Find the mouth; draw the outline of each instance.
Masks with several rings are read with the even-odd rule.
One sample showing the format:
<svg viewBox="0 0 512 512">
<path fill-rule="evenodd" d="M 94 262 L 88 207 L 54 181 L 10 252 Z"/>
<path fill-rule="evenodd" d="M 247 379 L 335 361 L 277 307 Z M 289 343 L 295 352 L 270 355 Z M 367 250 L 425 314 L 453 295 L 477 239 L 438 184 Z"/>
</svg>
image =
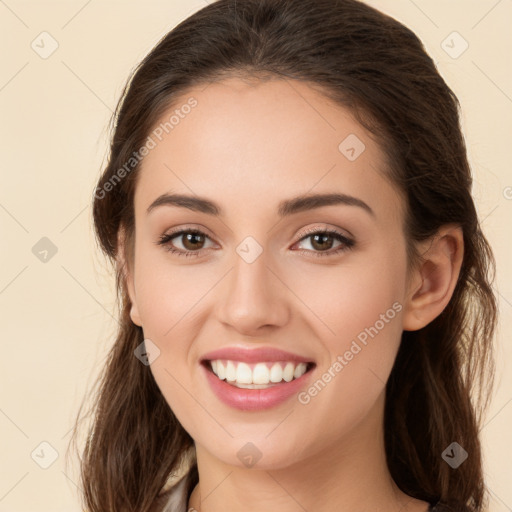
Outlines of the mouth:
<svg viewBox="0 0 512 512">
<path fill-rule="evenodd" d="M 282 385 L 291 382 L 300 378 L 307 373 L 313 370 L 316 366 L 315 362 L 279 361 L 266 361 L 251 363 L 233 360 L 221 359 L 201 360 L 201 364 L 211 373 L 217 377 L 220 381 L 224 381 L 228 384 L 238 389 L 260 390 Z"/>
</svg>

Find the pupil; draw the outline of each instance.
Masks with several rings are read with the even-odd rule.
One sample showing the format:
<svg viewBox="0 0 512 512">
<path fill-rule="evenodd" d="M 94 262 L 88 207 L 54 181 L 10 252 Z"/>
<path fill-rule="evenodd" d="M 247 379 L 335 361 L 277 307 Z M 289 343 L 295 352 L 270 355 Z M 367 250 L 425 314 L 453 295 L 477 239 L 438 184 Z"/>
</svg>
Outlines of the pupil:
<svg viewBox="0 0 512 512">
<path fill-rule="evenodd" d="M 327 243 L 328 247 L 325 246 L 326 239 L 332 238 L 331 237 L 331 235 L 326 234 L 320 235 L 318 234 L 313 236 L 314 240 L 313 244 L 315 247 L 315 244 L 320 245 L 319 246 L 320 249 L 331 248 L 329 247 L 333 244 L 328 244 Z M 321 242 L 318 244 L 317 244 L 317 239 L 321 238 Z"/>
<path fill-rule="evenodd" d="M 190 233 L 186 234 L 186 242 L 188 243 L 192 243 L 192 248 L 197 248 L 197 244 L 196 246 L 197 240 L 195 240 L 195 238 L 199 238 L 202 236 L 199 234 L 193 233 Z M 199 243 L 200 245 L 200 240 Z"/>
</svg>

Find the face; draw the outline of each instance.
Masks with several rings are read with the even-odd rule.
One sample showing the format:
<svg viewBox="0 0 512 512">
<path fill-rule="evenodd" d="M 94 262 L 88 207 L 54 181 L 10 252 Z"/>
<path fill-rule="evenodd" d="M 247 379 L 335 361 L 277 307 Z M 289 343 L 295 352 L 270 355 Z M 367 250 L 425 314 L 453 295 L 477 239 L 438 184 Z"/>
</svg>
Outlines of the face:
<svg viewBox="0 0 512 512">
<path fill-rule="evenodd" d="M 403 200 L 385 176 L 385 156 L 377 144 L 344 108 L 327 100 L 321 93 L 302 82 L 278 80 L 250 84 L 235 78 L 189 90 L 160 121 L 166 123 L 176 108 L 181 112 L 171 130 L 153 132 L 154 145 L 142 162 L 135 197 L 135 251 L 128 281 L 132 304 L 131 318 L 160 352 L 149 367 L 170 407 L 203 453 L 227 464 L 244 466 L 243 451 L 260 453 L 259 468 L 282 468 L 335 447 L 350 449 L 348 443 L 366 430 L 361 427 L 382 410 L 385 384 L 393 366 L 403 328 L 403 303 L 407 297 L 406 250 L 403 228 Z M 268 382 L 270 374 L 282 382 L 263 389 L 243 389 L 223 381 L 209 370 L 203 359 L 220 359 L 224 370 L 234 360 L 227 373 L 243 384 L 246 366 L 237 363 L 245 361 L 255 382 Z M 173 201 L 164 195 L 187 195 L 190 200 Z M 192 96 L 197 103 L 193 108 L 181 108 Z M 294 380 L 287 382 L 299 361 L 303 360 Z M 234 352 L 212 356 L 211 352 L 228 348 Z M 261 349 L 275 349 L 291 353 L 287 355 Z M 317 200 L 296 200 L 317 195 Z M 277 363 L 285 373 L 272 368 Z"/>
</svg>

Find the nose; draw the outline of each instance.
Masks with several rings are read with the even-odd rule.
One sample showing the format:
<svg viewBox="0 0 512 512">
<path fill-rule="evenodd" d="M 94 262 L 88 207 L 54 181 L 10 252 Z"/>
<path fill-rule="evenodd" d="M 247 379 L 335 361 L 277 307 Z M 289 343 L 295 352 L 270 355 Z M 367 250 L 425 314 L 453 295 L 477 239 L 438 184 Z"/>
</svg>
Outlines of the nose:
<svg viewBox="0 0 512 512">
<path fill-rule="evenodd" d="M 290 316 L 290 309 L 289 298 L 291 294 L 285 283 L 286 279 L 279 275 L 279 272 L 270 267 L 266 252 L 264 251 L 255 261 L 249 263 L 236 253 L 234 259 L 234 267 L 226 276 L 224 285 L 219 290 L 221 295 L 218 299 L 217 313 L 219 321 L 240 333 L 248 336 L 261 334 L 262 330 L 285 326 Z"/>
</svg>

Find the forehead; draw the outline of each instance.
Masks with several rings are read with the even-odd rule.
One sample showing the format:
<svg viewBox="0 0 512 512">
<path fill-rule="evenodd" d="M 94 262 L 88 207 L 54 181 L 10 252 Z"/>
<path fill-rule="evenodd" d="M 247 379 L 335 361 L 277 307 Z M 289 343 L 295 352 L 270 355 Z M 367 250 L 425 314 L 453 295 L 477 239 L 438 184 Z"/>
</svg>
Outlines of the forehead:
<svg viewBox="0 0 512 512">
<path fill-rule="evenodd" d="M 163 193 L 185 193 L 211 197 L 216 202 L 263 209 L 277 204 L 284 198 L 308 193 L 335 192 L 353 195 L 371 203 L 374 210 L 400 218 L 401 207 L 398 192 L 384 176 L 386 161 L 383 151 L 370 135 L 353 117 L 347 109 L 335 103 L 304 82 L 293 80 L 248 81 L 231 78 L 190 89 L 177 99 L 157 123 L 151 134 L 154 146 L 143 159 L 135 197 L 136 212 L 142 213 L 157 196 Z"/>
</svg>

